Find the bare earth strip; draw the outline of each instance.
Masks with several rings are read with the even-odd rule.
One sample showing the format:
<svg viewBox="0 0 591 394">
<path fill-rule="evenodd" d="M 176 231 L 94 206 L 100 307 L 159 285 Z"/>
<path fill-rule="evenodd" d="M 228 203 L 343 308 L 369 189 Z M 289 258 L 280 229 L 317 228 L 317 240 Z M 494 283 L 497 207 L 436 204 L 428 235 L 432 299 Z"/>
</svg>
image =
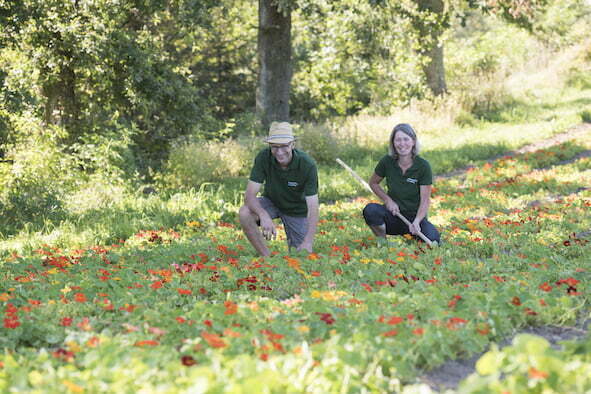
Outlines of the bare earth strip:
<svg viewBox="0 0 591 394">
<path fill-rule="evenodd" d="M 449 360 L 439 367 L 423 374 L 419 380 L 428 385 L 435 391 L 455 390 L 460 382 L 474 372 L 476 361 L 485 353 L 481 353 L 466 359 Z M 573 326 L 556 326 L 552 325 L 533 327 L 527 327 L 499 343 L 500 348 L 510 344 L 515 336 L 519 334 L 533 334 L 545 338 L 553 347 L 558 348 L 561 341 L 582 339 L 587 335 L 591 320 L 581 320 Z M 567 141 L 572 141 L 585 134 L 591 132 L 591 123 L 583 123 L 552 137 L 490 159 L 488 163 L 503 157 L 531 152 L 563 143 Z M 464 175 L 472 166 L 468 166 L 436 177 L 436 179 L 444 179 Z M 556 164 L 561 165 L 570 163 L 583 157 L 591 157 L 591 151 L 586 150 L 569 160 Z M 585 237 L 591 234 L 591 231 L 578 234 L 579 237 Z M 584 188 L 578 192 L 589 188 Z"/>
<path fill-rule="evenodd" d="M 490 158 L 487 162 L 491 163 L 502 157 L 511 156 L 535 151 L 557 145 L 569 141 L 575 140 L 579 137 L 591 132 L 591 123 L 582 123 L 571 128 L 563 132 L 546 139 L 539 141 L 516 150 L 512 151 Z M 435 177 L 435 180 L 449 178 L 462 175 L 475 166 L 465 166 L 467 167 L 460 168 L 447 173 L 441 174 Z"/>
</svg>

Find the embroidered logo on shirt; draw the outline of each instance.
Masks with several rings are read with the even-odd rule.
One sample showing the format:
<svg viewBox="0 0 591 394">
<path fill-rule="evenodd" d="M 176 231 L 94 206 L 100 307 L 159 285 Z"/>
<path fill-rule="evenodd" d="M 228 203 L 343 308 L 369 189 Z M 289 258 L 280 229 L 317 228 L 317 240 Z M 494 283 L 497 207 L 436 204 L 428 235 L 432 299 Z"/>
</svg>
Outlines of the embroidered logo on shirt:
<svg viewBox="0 0 591 394">
<path fill-rule="evenodd" d="M 290 181 L 288 181 L 287 184 L 289 187 L 296 187 L 298 186 L 298 182 Z"/>
<path fill-rule="evenodd" d="M 412 178 L 408 178 L 405 180 L 409 183 L 415 184 L 419 181 L 416 179 Z"/>
</svg>

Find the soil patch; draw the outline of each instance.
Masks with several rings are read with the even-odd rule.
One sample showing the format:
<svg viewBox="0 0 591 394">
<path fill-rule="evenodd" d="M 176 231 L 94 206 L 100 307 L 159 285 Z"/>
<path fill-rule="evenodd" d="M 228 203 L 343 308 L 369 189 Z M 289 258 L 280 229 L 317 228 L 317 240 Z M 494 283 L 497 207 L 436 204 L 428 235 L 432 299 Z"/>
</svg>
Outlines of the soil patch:
<svg viewBox="0 0 591 394">
<path fill-rule="evenodd" d="M 514 156 L 516 155 L 535 151 L 560 144 L 574 139 L 587 133 L 591 132 L 591 123 L 583 123 L 570 128 L 570 129 L 546 139 L 527 145 L 519 149 L 496 156 L 490 158 L 486 161 L 491 164 L 495 161 L 506 156 Z M 469 170 L 475 166 L 470 165 L 453 171 L 435 176 L 435 180 L 449 178 L 465 174 Z M 589 153 L 587 152 L 580 157 L 588 157 Z"/>
<path fill-rule="evenodd" d="M 431 389 L 435 391 L 454 390 L 462 380 L 466 378 L 471 374 L 475 372 L 475 365 L 477 361 L 484 353 L 484 352 L 466 359 L 450 360 L 441 366 L 425 373 L 421 378 L 422 382 L 430 386 Z M 551 344 L 553 348 L 559 349 L 562 341 L 580 340 L 586 336 L 591 322 L 591 318 L 578 323 L 574 326 L 557 326 L 551 325 L 535 327 L 527 327 L 512 336 L 505 339 L 498 344 L 500 348 L 510 345 L 515 336 L 521 334 L 533 334 L 544 338 Z"/>
</svg>

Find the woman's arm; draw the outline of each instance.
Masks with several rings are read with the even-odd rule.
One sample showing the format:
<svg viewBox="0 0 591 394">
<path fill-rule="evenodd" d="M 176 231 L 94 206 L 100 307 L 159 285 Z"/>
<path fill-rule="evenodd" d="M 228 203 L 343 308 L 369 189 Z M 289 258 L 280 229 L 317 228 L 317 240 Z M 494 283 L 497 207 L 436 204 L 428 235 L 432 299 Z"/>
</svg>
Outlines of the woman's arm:
<svg viewBox="0 0 591 394">
<path fill-rule="evenodd" d="M 386 208 L 389 211 L 394 215 L 398 214 L 400 211 L 398 206 L 391 198 L 383 189 L 379 184 L 384 178 L 379 176 L 375 173 L 373 173 L 369 181 L 369 185 L 372 191 L 383 201 Z"/>
<path fill-rule="evenodd" d="M 416 217 L 409 228 L 412 234 L 417 234 L 420 230 L 420 223 L 427 215 L 429 209 L 430 203 L 430 198 L 432 189 L 432 185 L 420 185 L 420 201 L 419 206 Z"/>
</svg>

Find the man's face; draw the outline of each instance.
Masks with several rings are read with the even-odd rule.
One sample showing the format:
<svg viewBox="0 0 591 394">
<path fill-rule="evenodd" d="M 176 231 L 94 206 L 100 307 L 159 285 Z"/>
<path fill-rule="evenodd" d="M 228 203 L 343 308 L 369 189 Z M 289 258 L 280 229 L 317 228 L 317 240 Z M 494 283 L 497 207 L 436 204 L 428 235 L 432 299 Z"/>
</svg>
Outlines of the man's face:
<svg viewBox="0 0 591 394">
<path fill-rule="evenodd" d="M 277 144 L 273 143 L 269 144 L 271 149 L 272 154 L 279 164 L 279 165 L 283 167 L 287 167 L 292 160 L 293 154 L 294 143 L 293 141 L 286 144 Z"/>
</svg>

